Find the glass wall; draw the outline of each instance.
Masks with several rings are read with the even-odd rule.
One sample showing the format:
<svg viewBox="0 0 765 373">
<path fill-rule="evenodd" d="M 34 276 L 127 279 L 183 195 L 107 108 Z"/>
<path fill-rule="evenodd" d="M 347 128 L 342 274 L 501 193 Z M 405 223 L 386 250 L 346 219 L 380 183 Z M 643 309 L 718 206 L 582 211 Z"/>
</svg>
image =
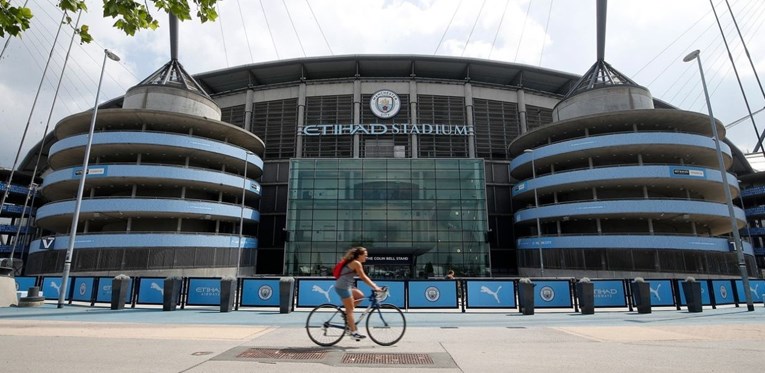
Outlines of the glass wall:
<svg viewBox="0 0 765 373">
<path fill-rule="evenodd" d="M 369 249 L 370 257 L 367 266 L 372 277 L 407 278 L 443 276 L 447 270 L 454 269 L 459 276 L 489 276 L 489 256 L 484 167 L 482 159 L 291 159 L 287 223 L 289 235 L 285 255 L 285 274 L 299 276 L 313 275 L 328 276 L 335 264 L 351 245 L 363 245 Z"/>
</svg>

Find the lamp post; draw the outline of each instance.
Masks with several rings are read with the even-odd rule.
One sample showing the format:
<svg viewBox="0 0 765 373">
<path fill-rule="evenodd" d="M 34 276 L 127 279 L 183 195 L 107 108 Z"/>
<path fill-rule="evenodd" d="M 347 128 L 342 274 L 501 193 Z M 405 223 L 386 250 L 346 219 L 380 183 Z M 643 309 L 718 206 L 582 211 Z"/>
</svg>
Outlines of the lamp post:
<svg viewBox="0 0 765 373">
<path fill-rule="evenodd" d="M 542 249 L 541 236 L 541 229 L 540 220 L 538 216 L 538 211 L 536 211 L 537 216 L 536 218 L 537 236 L 537 240 L 538 250 L 540 262 L 540 275 L 544 277 L 544 265 Z M 535 161 L 535 155 L 533 149 L 525 149 L 524 152 L 526 153 L 530 153 L 531 155 L 532 179 L 536 182 Z M 534 196 L 535 208 L 538 209 L 539 205 L 537 187 L 535 184 L 534 189 Z"/>
<path fill-rule="evenodd" d="M 73 215 L 71 224 L 69 242 L 66 254 L 58 301 L 57 308 L 62 308 L 65 299 L 71 264 L 82 200 L 84 192 L 84 186 L 89 164 L 89 159 L 98 109 L 98 102 L 107 58 L 117 62 L 121 59 L 117 55 L 107 49 L 104 49 L 104 57 L 98 85 L 97 88 L 94 108 L 88 134 L 87 143 L 85 150 L 77 195 L 76 197 L 75 210 Z"/>
<path fill-rule="evenodd" d="M 720 142 L 705 79 L 700 58 L 700 50 L 695 50 L 684 57 L 683 62 L 689 62 L 695 59 L 698 63 L 699 70 L 709 114 L 715 148 L 722 179 L 722 183 L 733 233 L 734 239 L 734 244 L 745 294 L 748 311 L 754 311 L 754 308 L 750 291 L 748 275 L 743 250 L 742 243 L 734 212 L 731 193 L 729 189 L 727 178 L 727 171 L 725 167 L 720 146 Z"/>
<path fill-rule="evenodd" d="M 738 196 L 741 207 L 745 212 L 746 214 L 746 208 L 742 195 L 741 188 L 742 180 L 737 180 L 739 184 L 739 189 L 740 191 Z M 747 243 L 748 241 L 751 245 L 752 243 L 752 239 L 751 237 L 750 226 L 747 218 L 746 224 L 747 232 Z"/>
<path fill-rule="evenodd" d="M 242 187 L 241 206 L 240 211 L 239 234 L 239 240 L 238 251 L 235 276 L 238 277 L 239 273 L 241 258 L 243 247 L 243 220 L 245 204 L 245 193 L 247 189 L 246 183 L 247 181 L 247 172 L 249 160 L 249 155 L 253 155 L 255 154 L 247 150 L 245 154 L 245 159 L 243 176 Z"/>
</svg>

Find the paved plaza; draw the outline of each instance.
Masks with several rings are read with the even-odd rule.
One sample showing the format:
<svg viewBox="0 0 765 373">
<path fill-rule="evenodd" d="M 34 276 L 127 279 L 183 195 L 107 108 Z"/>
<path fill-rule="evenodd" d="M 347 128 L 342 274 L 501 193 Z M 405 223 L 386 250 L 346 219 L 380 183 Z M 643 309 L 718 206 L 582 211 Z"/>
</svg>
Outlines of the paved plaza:
<svg viewBox="0 0 765 373">
<path fill-rule="evenodd" d="M 408 327 L 404 338 L 393 347 L 381 347 L 368 340 L 358 342 L 346 339 L 330 349 L 316 346 L 308 339 L 304 327 L 307 309 L 284 315 L 273 309 L 242 309 L 227 314 L 210 307 L 164 312 L 158 308 L 140 308 L 115 311 L 102 307 L 66 306 L 60 310 L 50 303 L 38 308 L 0 308 L 0 364 L 2 372 L 286 372 L 496 372 L 543 372 L 566 371 L 607 372 L 631 371 L 636 372 L 761 372 L 765 367 L 765 308 L 759 303 L 754 312 L 746 312 L 745 307 L 705 308 L 701 314 L 668 308 L 644 314 L 622 310 L 597 310 L 595 315 L 582 315 L 572 312 L 544 311 L 525 317 L 512 309 L 503 312 L 406 312 Z"/>
</svg>

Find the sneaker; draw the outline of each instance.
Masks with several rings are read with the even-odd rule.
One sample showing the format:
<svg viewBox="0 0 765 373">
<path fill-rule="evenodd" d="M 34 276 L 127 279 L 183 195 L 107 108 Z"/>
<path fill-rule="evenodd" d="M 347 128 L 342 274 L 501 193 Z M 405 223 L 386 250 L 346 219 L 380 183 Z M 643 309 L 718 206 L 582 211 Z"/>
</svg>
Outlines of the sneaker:
<svg viewBox="0 0 765 373">
<path fill-rule="evenodd" d="M 357 341 L 359 341 L 367 337 L 363 335 L 362 335 L 357 332 L 352 332 L 350 335 L 350 337 Z"/>
</svg>

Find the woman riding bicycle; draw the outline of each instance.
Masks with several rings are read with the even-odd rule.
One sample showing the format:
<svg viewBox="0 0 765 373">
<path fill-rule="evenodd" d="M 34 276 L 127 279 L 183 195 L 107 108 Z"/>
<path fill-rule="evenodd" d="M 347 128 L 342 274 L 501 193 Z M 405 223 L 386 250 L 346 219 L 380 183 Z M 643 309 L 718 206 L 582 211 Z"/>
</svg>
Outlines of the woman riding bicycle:
<svg viewBox="0 0 765 373">
<path fill-rule="evenodd" d="M 336 282 L 334 287 L 336 292 L 342 300 L 345 309 L 346 321 L 351 337 L 358 341 L 367 337 L 358 333 L 354 318 L 354 310 L 356 303 L 360 301 L 364 296 L 362 292 L 354 286 L 354 278 L 356 275 L 376 292 L 382 290 L 365 274 L 362 263 L 366 261 L 368 253 L 367 249 L 363 247 L 353 247 L 347 252 L 343 258 L 344 265 Z"/>
</svg>

